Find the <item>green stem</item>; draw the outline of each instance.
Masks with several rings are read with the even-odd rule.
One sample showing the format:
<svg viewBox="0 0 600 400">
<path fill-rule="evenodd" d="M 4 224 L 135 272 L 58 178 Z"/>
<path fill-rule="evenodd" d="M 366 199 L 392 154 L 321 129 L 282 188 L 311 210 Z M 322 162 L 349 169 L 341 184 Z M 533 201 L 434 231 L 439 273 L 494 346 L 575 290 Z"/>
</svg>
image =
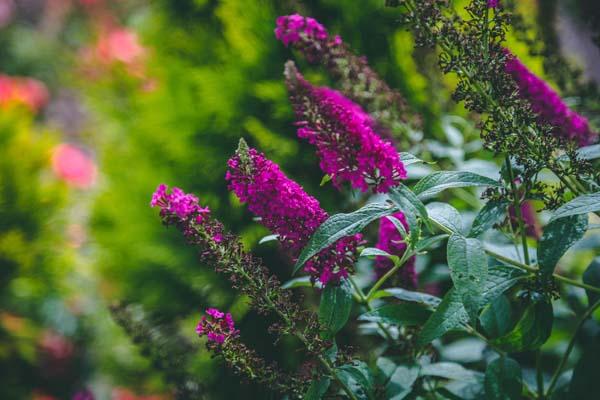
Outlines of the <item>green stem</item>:
<svg viewBox="0 0 600 400">
<path fill-rule="evenodd" d="M 358 298 L 358 302 L 363 304 L 367 307 L 369 311 L 373 311 L 373 308 L 369 300 L 365 295 L 362 290 L 355 281 L 352 276 L 349 276 L 348 279 L 354 288 Z M 385 336 L 387 340 L 391 343 L 395 342 L 393 337 L 387 328 L 381 322 L 377 322 L 378 327 L 383 331 Z"/>
<path fill-rule="evenodd" d="M 490 342 L 489 341 L 486 337 L 477 331 L 476 329 L 469 325 L 466 325 L 466 330 L 471 334 L 475 336 L 483 341 L 491 348 L 495 351 L 501 356 L 503 356 L 503 357 L 507 355 L 504 351 L 495 345 Z"/>
<path fill-rule="evenodd" d="M 513 196 L 513 206 L 515 214 L 516 215 L 520 233 L 524 256 L 525 264 L 530 265 L 530 260 L 528 248 L 526 230 L 524 229 L 523 216 L 522 218 L 521 206 L 513 172 L 508 154 L 505 158 L 506 169 L 509 175 L 510 184 Z"/>
<path fill-rule="evenodd" d="M 537 385 L 538 397 L 539 400 L 543 400 L 544 398 L 544 386 L 543 375 L 541 365 L 541 351 L 538 349 L 536 352 L 536 381 Z"/>
<path fill-rule="evenodd" d="M 589 307 L 586 311 L 579 319 L 576 326 L 573 336 L 570 341 L 566 351 L 563 356 L 555 372 L 552 377 L 546 393 L 547 398 L 548 396 L 549 398 L 567 361 L 572 350 L 573 350 L 578 331 L 584 323 L 593 313 L 600 305 L 600 298 L 593 305 Z"/>
<path fill-rule="evenodd" d="M 409 258 L 414 255 L 414 251 L 411 249 L 410 251 L 407 249 L 402 256 L 399 261 L 395 264 L 393 268 L 391 269 L 383 276 L 378 280 L 366 295 L 366 301 L 370 301 L 375 292 L 400 268 L 401 268 L 408 259 Z"/>
</svg>

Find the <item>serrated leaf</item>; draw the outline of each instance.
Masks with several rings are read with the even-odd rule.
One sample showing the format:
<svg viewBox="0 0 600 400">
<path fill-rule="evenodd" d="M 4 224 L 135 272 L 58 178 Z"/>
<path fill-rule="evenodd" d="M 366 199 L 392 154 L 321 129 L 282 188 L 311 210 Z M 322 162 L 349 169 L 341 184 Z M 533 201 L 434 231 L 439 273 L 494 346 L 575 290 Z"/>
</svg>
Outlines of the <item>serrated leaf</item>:
<svg viewBox="0 0 600 400">
<path fill-rule="evenodd" d="M 445 227 L 455 233 L 461 233 L 463 228 L 462 227 L 462 222 L 460 214 L 456 209 L 448 204 L 439 202 L 433 202 L 426 205 L 427 212 L 430 219 Z"/>
<path fill-rule="evenodd" d="M 328 377 L 320 377 L 322 378 L 313 380 L 308 390 L 304 396 L 304 399 L 309 400 L 321 400 L 323 396 L 327 391 L 329 387 L 331 382 Z"/>
<path fill-rule="evenodd" d="M 476 237 L 482 234 L 489 229 L 490 229 L 496 224 L 502 222 L 506 215 L 509 202 L 506 200 L 490 200 L 480 211 L 475 218 L 468 236 L 471 237 Z"/>
<path fill-rule="evenodd" d="M 540 240 L 538 250 L 538 262 L 542 274 L 548 276 L 552 274 L 559 260 L 571 246 L 581 239 L 587 230 L 588 220 L 587 215 L 573 215 L 568 217 L 563 218 L 553 221 L 544 228 L 544 232 Z"/>
<path fill-rule="evenodd" d="M 519 363 L 512 359 L 507 357 L 500 357 L 491 362 L 486 369 L 484 384 L 485 388 L 486 399 L 491 400 L 517 400 L 522 398 L 521 394 L 522 390 L 522 373 Z"/>
<path fill-rule="evenodd" d="M 499 296 L 490 303 L 482 312 L 479 318 L 482 327 L 489 337 L 493 338 L 501 336 L 509 332 L 513 325 L 513 321 L 512 308 L 509 299 L 505 296 Z"/>
<path fill-rule="evenodd" d="M 563 218 L 576 215 L 587 214 L 587 213 L 600 211 L 600 192 L 590 194 L 582 195 L 570 201 L 559 208 L 555 211 L 550 220 L 550 222 Z"/>
<path fill-rule="evenodd" d="M 423 346 L 442 336 L 449 331 L 462 328 L 468 323 L 469 317 L 462 303 L 462 299 L 459 293 L 453 288 L 448 291 L 435 311 L 426 322 L 423 327 L 418 338 L 417 343 L 419 346 Z"/>
<path fill-rule="evenodd" d="M 433 196 L 447 189 L 454 188 L 480 186 L 489 187 L 487 186 L 497 187 L 501 186 L 499 182 L 483 176 L 469 172 L 453 171 L 437 171 L 423 178 L 414 186 L 413 190 L 419 199 L 425 199 Z"/>
<path fill-rule="evenodd" d="M 508 352 L 519 352 L 531 350 L 536 350 L 544 344 L 551 334 L 553 322 L 553 309 L 551 303 L 544 301 L 539 301 L 528 306 L 520 319 L 512 330 L 508 333 L 491 342 Z"/>
<path fill-rule="evenodd" d="M 361 321 L 379 322 L 401 326 L 412 326 L 419 325 L 425 322 L 431 314 L 431 311 L 425 307 L 415 303 L 405 303 L 401 304 L 389 304 L 363 314 L 357 319 Z"/>
<path fill-rule="evenodd" d="M 387 289 L 380 290 L 375 293 L 372 298 L 374 299 L 388 297 L 394 297 L 401 300 L 406 301 L 418 303 L 431 307 L 435 308 L 441 303 L 441 299 L 435 296 L 430 295 L 426 293 L 411 291 L 401 288 L 385 288 Z"/>
<path fill-rule="evenodd" d="M 385 203 L 370 203 L 360 209 L 348 214 L 337 214 L 332 216 L 323 223 L 315 232 L 299 256 L 294 267 L 294 274 L 312 257 L 321 251 L 344 237 L 353 235 L 360 232 L 371 222 L 382 217 L 392 214 L 397 211 L 397 208 Z"/>
<path fill-rule="evenodd" d="M 520 269 L 513 267 L 500 265 L 488 269 L 488 275 L 483 287 L 482 295 L 484 300 L 480 307 L 484 307 L 483 306 L 499 296 L 519 282 L 524 280 L 529 276 L 528 273 Z"/>
<path fill-rule="evenodd" d="M 585 271 L 582 278 L 584 283 L 596 287 L 600 287 L 600 257 L 596 257 L 589 265 Z M 600 297 L 599 293 L 588 290 L 586 290 L 589 305 L 594 304 Z"/>
<path fill-rule="evenodd" d="M 383 250 L 376 248 L 364 248 L 360 254 L 360 257 L 374 258 L 379 256 L 388 258 L 389 259 L 396 265 L 400 260 L 399 256 L 392 255 Z"/>
<path fill-rule="evenodd" d="M 336 373 L 341 380 L 351 389 L 358 399 L 373 399 L 374 380 L 367 365 L 361 361 L 356 360 L 349 364 L 343 365 L 337 368 L 336 369 Z"/>
<path fill-rule="evenodd" d="M 352 290 L 347 280 L 342 280 L 339 285 L 330 285 L 326 286 L 322 293 L 319 311 L 319 321 L 323 327 L 327 329 L 326 336 L 329 338 L 333 337 L 346 323 L 350 314 L 352 306 Z"/>
<path fill-rule="evenodd" d="M 285 282 L 281 287 L 284 289 L 290 289 L 300 287 L 311 287 L 313 286 L 309 276 L 301 276 L 303 277 L 294 278 Z"/>
<path fill-rule="evenodd" d="M 482 242 L 476 239 L 470 238 L 466 238 L 457 234 L 453 234 L 448 241 L 448 245 L 447 256 L 452 280 L 456 290 L 461 297 L 464 305 L 472 321 L 476 320 L 479 309 L 482 303 L 484 282 L 487 280 L 488 271 L 487 260 Z"/>
</svg>

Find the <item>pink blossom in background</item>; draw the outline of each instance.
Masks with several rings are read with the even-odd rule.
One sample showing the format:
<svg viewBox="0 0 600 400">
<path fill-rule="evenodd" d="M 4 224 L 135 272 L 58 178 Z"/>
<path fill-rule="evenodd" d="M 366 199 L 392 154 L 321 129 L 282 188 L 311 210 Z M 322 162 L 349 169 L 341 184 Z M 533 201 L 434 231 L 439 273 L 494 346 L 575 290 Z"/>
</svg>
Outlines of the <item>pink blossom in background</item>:
<svg viewBox="0 0 600 400">
<path fill-rule="evenodd" d="M 15 6 L 14 0 L 0 0 L 0 29 L 7 25 L 11 22 L 14 14 Z"/>
<path fill-rule="evenodd" d="M 55 174 L 69 184 L 75 187 L 82 188 L 89 188 L 95 183 L 97 175 L 97 170 L 96 166 L 89 156 L 84 151 L 73 145 L 64 143 L 55 147 L 52 154 L 52 167 Z"/>
<path fill-rule="evenodd" d="M 145 53 L 145 49 L 140 45 L 137 33 L 125 28 L 115 28 L 101 36 L 97 43 L 96 52 L 100 59 L 107 63 L 118 61 L 127 64 L 131 64 L 142 59 Z"/>
<path fill-rule="evenodd" d="M 49 93 L 45 85 L 40 81 L 32 78 L 22 77 L 13 77 L 0 74 L 0 107 L 8 107 L 12 105 L 20 105 L 24 106 L 33 112 L 37 112 L 45 106 L 49 99 Z"/>
<path fill-rule="evenodd" d="M 378 242 L 375 247 L 395 256 L 402 257 L 407 247 L 400 233 L 392 221 L 387 218 L 380 219 L 379 238 Z M 413 289 L 417 287 L 417 275 L 415 269 L 415 258 L 414 256 L 407 260 L 397 273 L 402 287 Z M 392 261 L 385 257 L 377 256 L 375 263 L 375 269 L 377 278 L 383 277 L 393 266 Z M 399 220 L 408 233 L 409 227 L 403 212 L 398 212 L 392 216 Z"/>
</svg>

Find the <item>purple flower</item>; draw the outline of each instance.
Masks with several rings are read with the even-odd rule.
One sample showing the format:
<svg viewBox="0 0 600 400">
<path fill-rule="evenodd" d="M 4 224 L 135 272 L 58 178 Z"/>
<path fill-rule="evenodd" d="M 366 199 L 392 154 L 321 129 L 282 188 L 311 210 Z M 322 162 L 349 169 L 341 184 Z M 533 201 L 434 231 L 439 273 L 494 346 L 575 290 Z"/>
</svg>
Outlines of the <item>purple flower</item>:
<svg viewBox="0 0 600 400">
<path fill-rule="evenodd" d="M 224 313 L 214 308 L 208 308 L 205 313 L 210 317 L 203 316 L 197 326 L 196 332 L 200 337 L 205 336 L 207 337 L 208 341 L 220 345 L 230 338 L 239 336 L 239 330 L 235 329 L 233 318 L 230 313 Z"/>
<path fill-rule="evenodd" d="M 278 236 L 283 248 L 292 258 L 296 258 L 316 230 L 328 217 L 315 198 L 307 194 L 299 184 L 285 176 L 278 165 L 267 159 L 254 149 L 248 149 L 246 143 L 240 140 L 240 147 L 235 155 L 228 162 L 229 169 L 225 178 L 229 181 L 229 189 L 236 194 L 240 201 L 247 204 L 250 211 L 261 219 L 261 223 Z M 306 263 L 305 269 L 314 279 L 318 279 L 324 284 L 344 278 L 353 267 L 355 248 L 361 238 L 361 234 L 344 238 L 318 254 Z"/>
<path fill-rule="evenodd" d="M 538 220 L 536 211 L 531 201 L 524 201 L 521 205 L 521 215 L 524 225 L 526 235 L 539 240 L 542 235 L 542 229 Z M 518 222 L 514 208 L 511 204 L 509 207 L 509 214 L 510 220 L 514 229 L 518 229 Z"/>
<path fill-rule="evenodd" d="M 197 223 L 201 223 L 204 215 L 209 214 L 210 212 L 209 208 L 199 206 L 197 197 L 191 194 L 187 194 L 175 186 L 169 194 L 168 192 L 168 186 L 164 184 L 160 184 L 153 195 L 150 203 L 151 207 L 160 207 L 162 216 L 173 214 L 182 219 L 186 219 L 191 216 L 195 217 Z"/>
<path fill-rule="evenodd" d="M 487 3 L 488 8 L 497 8 L 499 6 L 500 2 L 499 0 L 488 0 Z"/>
<path fill-rule="evenodd" d="M 406 250 L 407 246 L 394 224 L 387 218 L 380 219 L 379 240 L 375 247 L 387 252 L 387 253 L 401 257 Z M 398 271 L 399 283 L 402 286 L 411 289 L 417 288 L 417 277 L 415 269 L 415 258 L 414 256 L 409 259 L 406 262 Z M 383 277 L 393 266 L 392 261 L 387 258 L 379 255 L 376 259 L 375 264 L 377 278 Z M 392 216 L 399 220 L 402 224 L 408 233 L 409 227 L 403 212 L 398 212 Z"/>
<path fill-rule="evenodd" d="M 349 182 L 351 186 L 364 192 L 370 188 L 377 192 L 386 192 L 406 177 L 406 171 L 393 145 L 376 134 L 373 120 L 362 108 L 331 88 L 311 86 L 297 70 L 292 62 L 287 62 L 286 67 L 286 75 L 288 87 L 298 120 L 298 136 L 316 146 L 321 169 L 332 178 L 333 184 L 339 188 L 343 182 Z"/>
<path fill-rule="evenodd" d="M 586 118 L 578 114 L 569 108 L 555 91 L 543 80 L 534 74 L 515 56 L 506 50 L 508 56 L 505 68 L 506 72 L 513 77 L 518 87 L 520 96 L 529 101 L 533 111 L 537 114 L 540 122 L 549 124 L 556 128 L 556 134 L 562 138 L 574 141 L 581 146 L 589 145 L 597 140 L 597 133 L 592 131 Z"/>
<path fill-rule="evenodd" d="M 325 27 L 312 18 L 302 16 L 297 14 L 286 16 L 281 16 L 276 19 L 275 37 L 279 40 L 286 46 L 292 45 L 306 54 L 309 61 L 313 62 L 319 59 L 322 55 L 321 53 L 331 46 L 340 46 L 342 43 L 341 38 L 337 36 L 330 40 L 328 33 Z"/>
</svg>

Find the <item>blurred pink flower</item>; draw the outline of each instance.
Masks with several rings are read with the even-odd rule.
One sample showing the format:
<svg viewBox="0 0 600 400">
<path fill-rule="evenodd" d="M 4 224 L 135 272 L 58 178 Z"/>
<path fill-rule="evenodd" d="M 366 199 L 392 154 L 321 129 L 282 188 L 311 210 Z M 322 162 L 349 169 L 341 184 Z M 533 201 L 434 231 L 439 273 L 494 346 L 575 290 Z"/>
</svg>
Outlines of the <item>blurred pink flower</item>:
<svg viewBox="0 0 600 400">
<path fill-rule="evenodd" d="M 136 33 L 125 28 L 114 28 L 107 33 L 101 36 L 97 44 L 96 50 L 97 54 L 102 61 L 109 63 L 117 61 L 127 64 L 131 64 L 141 59 L 145 55 L 145 50 L 140 44 Z"/>
<path fill-rule="evenodd" d="M 80 149 L 73 145 L 64 143 L 54 147 L 52 158 L 52 167 L 55 174 L 72 186 L 80 188 L 87 188 L 93 185 L 96 179 L 97 169 L 93 161 Z"/>
<path fill-rule="evenodd" d="M 42 82 L 32 78 L 18 77 L 13 77 L 0 74 L 0 107 L 8 107 L 12 105 L 22 105 L 34 112 L 38 111 L 46 105 L 49 99 L 49 94 L 47 88 Z"/>
<path fill-rule="evenodd" d="M 14 0 L 0 0 L 0 28 L 4 27 L 10 23 L 13 17 L 15 9 L 15 5 Z"/>
</svg>

